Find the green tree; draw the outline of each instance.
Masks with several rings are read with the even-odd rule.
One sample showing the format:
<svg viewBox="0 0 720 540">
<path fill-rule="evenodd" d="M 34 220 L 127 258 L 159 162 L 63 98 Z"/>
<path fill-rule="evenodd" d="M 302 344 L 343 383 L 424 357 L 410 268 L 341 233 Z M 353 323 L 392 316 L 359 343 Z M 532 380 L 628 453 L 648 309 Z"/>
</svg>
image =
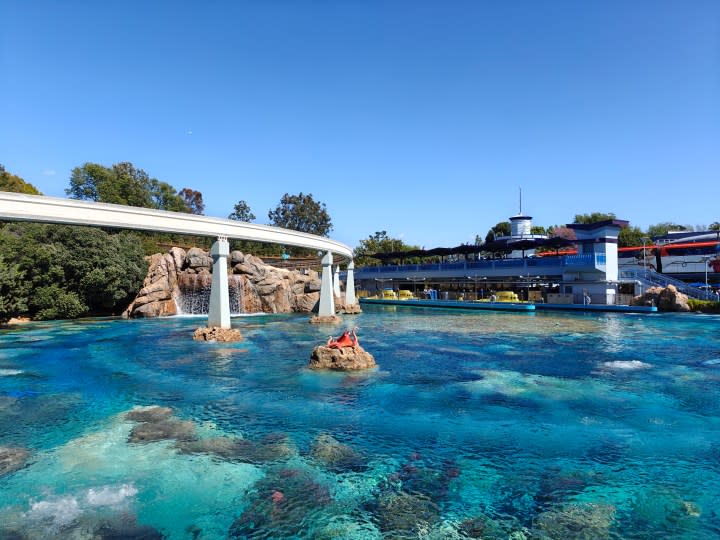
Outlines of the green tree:
<svg viewBox="0 0 720 540">
<path fill-rule="evenodd" d="M 240 200 L 234 206 L 233 211 L 228 217 L 228 219 L 233 220 L 245 222 L 251 222 L 255 220 L 256 216 L 252 212 L 249 206 L 245 200 Z"/>
<path fill-rule="evenodd" d="M 647 236 L 654 237 L 662 236 L 666 235 L 670 231 L 685 231 L 689 229 L 686 226 L 677 224 L 672 222 L 663 222 L 648 226 Z"/>
<path fill-rule="evenodd" d="M 27 294 L 24 274 L 20 269 L 18 264 L 7 264 L 1 255 L 0 257 L 0 323 L 5 323 L 11 318 L 22 314 L 27 311 Z"/>
<path fill-rule="evenodd" d="M 301 192 L 297 195 L 285 194 L 276 208 L 267 212 L 271 224 L 280 227 L 327 237 L 332 228 L 331 218 L 326 209 L 325 204 L 314 200 L 311 193 L 306 195 Z"/>
<path fill-rule="evenodd" d="M 124 310 L 142 285 L 147 269 L 147 264 L 143 259 L 142 244 L 135 233 L 123 232 L 110 234 L 98 228 L 37 224 L 7 223 L 0 227 L 0 250 L 7 264 L 16 266 L 24 275 L 23 286 L 14 286 L 12 294 L 27 306 L 28 314 L 36 318 L 76 317 L 87 313 L 101 315 L 118 314 Z M 52 298 L 58 299 L 54 311 Z"/>
<path fill-rule="evenodd" d="M 618 238 L 618 246 L 622 247 L 642 246 L 642 238 L 646 236 L 639 227 L 629 225 L 621 229 Z"/>
<path fill-rule="evenodd" d="M 359 245 L 353 250 L 354 260 L 359 266 L 376 265 L 381 264 L 380 260 L 369 256 L 378 253 L 402 252 L 416 250 L 420 247 L 406 244 L 400 239 L 393 238 L 388 236 L 386 231 L 382 231 L 377 231 L 372 235 L 365 239 L 359 241 Z"/>
<path fill-rule="evenodd" d="M 541 226 L 532 226 L 531 229 L 531 234 L 547 235 L 547 231 L 545 227 Z"/>
<path fill-rule="evenodd" d="M 709 230 L 718 231 L 720 231 L 720 222 L 714 222 L 709 226 Z"/>
<path fill-rule="evenodd" d="M 574 223 L 581 224 L 589 224 L 596 223 L 601 221 L 612 220 L 616 219 L 616 215 L 613 213 L 609 213 L 593 212 L 589 214 L 576 214 L 574 217 Z"/>
<path fill-rule="evenodd" d="M 511 224 L 508 220 L 503 222 L 498 222 L 495 226 L 491 227 L 485 237 L 485 242 L 491 242 L 500 237 L 505 236 L 510 236 L 511 232 Z"/>
<path fill-rule="evenodd" d="M 7 172 L 4 166 L 0 163 L 0 191 L 12 192 L 37 195 L 42 195 L 32 184 L 28 183 L 20 177 Z"/>
<path fill-rule="evenodd" d="M 118 204 L 164 210 L 183 212 L 188 212 L 192 210 L 186 203 L 184 198 L 169 184 L 150 177 L 144 170 L 135 167 L 132 163 L 122 162 L 113 165 L 109 168 L 99 164 L 87 163 L 72 170 L 70 181 L 70 187 L 65 190 L 70 197 L 76 199 Z"/>
<path fill-rule="evenodd" d="M 184 188 L 177 194 L 182 198 L 190 214 L 203 215 L 205 208 L 202 193 L 198 191 L 188 188 Z"/>
</svg>

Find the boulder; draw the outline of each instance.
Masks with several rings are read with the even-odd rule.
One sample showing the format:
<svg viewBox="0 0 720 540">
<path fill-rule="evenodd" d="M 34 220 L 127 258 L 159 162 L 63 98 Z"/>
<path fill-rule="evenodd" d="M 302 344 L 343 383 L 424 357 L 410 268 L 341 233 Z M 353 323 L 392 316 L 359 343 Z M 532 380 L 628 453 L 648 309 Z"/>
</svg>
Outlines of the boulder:
<svg viewBox="0 0 720 540">
<path fill-rule="evenodd" d="M 204 268 L 212 268 L 212 259 L 207 252 L 199 248 L 194 247 L 189 249 L 186 255 L 185 261 L 185 265 L 193 269 Z"/>
<path fill-rule="evenodd" d="M 658 311 L 685 312 L 690 311 L 687 295 L 680 293 L 674 285 L 669 285 L 666 287 L 652 287 L 647 289 L 643 295 L 635 297 L 632 302 L 632 305 L 645 306 L 653 305 L 657 306 Z"/>
<path fill-rule="evenodd" d="M 314 348 L 310 359 L 309 368 L 318 370 L 320 369 L 346 371 L 360 370 L 373 368 L 377 365 L 372 355 L 359 346 L 355 347 L 332 348 L 322 345 Z"/>
<path fill-rule="evenodd" d="M 193 339 L 197 341 L 235 342 L 242 340 L 242 336 L 239 330 L 235 329 L 226 329 L 218 327 L 198 327 L 193 334 Z"/>
</svg>

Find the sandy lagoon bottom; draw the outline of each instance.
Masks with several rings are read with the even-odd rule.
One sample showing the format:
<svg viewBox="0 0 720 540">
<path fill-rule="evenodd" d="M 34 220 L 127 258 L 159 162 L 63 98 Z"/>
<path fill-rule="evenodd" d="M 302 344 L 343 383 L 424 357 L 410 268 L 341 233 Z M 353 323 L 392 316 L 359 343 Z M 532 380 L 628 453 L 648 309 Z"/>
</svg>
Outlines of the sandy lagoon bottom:
<svg viewBox="0 0 720 540">
<path fill-rule="evenodd" d="M 147 321 L 97 320 L 32 324 L 0 333 L 0 538 L 197 538 L 504 538 L 714 538 L 720 534 L 720 319 L 714 316 L 474 313 L 368 307 L 362 315 L 345 318 L 346 326 L 358 325 L 362 345 L 374 354 L 380 368 L 363 374 L 315 373 L 305 368 L 312 347 L 339 330 L 309 325 L 305 316 L 260 316 L 232 319 L 246 339 L 234 345 L 195 343 L 189 337 L 201 320 L 188 318 Z"/>
</svg>

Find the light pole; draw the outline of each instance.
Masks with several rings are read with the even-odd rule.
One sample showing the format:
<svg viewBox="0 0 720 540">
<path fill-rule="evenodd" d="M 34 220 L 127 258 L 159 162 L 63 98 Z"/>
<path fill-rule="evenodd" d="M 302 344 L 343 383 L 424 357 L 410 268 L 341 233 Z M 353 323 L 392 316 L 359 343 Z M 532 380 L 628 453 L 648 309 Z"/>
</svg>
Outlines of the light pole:
<svg viewBox="0 0 720 540">
<path fill-rule="evenodd" d="M 705 294 L 706 300 L 709 300 L 709 295 L 708 274 L 708 263 L 711 257 L 711 256 L 707 255 L 703 257 L 705 264 L 705 269 L 704 267 L 705 275 Z"/>
<path fill-rule="evenodd" d="M 646 237 L 642 237 L 641 239 L 643 247 L 643 259 L 644 275 L 646 279 L 647 277 L 647 273 L 646 252 L 646 242 L 650 240 L 650 238 Z"/>
</svg>

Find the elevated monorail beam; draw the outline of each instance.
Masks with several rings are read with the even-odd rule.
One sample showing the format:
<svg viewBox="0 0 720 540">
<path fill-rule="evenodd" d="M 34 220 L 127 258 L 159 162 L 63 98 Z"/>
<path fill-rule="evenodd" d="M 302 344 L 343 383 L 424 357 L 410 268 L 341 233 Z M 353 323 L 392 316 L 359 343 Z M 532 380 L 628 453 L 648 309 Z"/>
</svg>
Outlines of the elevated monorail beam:
<svg viewBox="0 0 720 540">
<path fill-rule="evenodd" d="M 282 228 L 177 212 L 172 212 L 120 205 L 6 192 L 0 192 L 0 219 L 15 221 L 24 221 L 93 226 L 185 234 L 199 236 L 222 237 L 294 246 L 330 252 L 347 259 L 352 259 L 352 249 L 344 244 L 328 238 Z"/>
<path fill-rule="evenodd" d="M 0 219 L 21 221 L 90 226 L 151 231 L 213 237 L 217 239 L 211 249 L 214 270 L 211 287 L 211 298 L 208 322 L 210 326 L 230 327 L 229 302 L 227 298 L 227 273 L 218 270 L 225 267 L 229 251 L 228 239 L 238 239 L 294 246 L 324 251 L 323 273 L 319 309 L 319 315 L 334 315 L 334 302 L 330 272 L 334 253 L 352 262 L 352 251 L 350 247 L 328 238 L 282 228 L 184 213 L 164 211 L 128 206 L 5 192 L 0 192 Z"/>
</svg>

